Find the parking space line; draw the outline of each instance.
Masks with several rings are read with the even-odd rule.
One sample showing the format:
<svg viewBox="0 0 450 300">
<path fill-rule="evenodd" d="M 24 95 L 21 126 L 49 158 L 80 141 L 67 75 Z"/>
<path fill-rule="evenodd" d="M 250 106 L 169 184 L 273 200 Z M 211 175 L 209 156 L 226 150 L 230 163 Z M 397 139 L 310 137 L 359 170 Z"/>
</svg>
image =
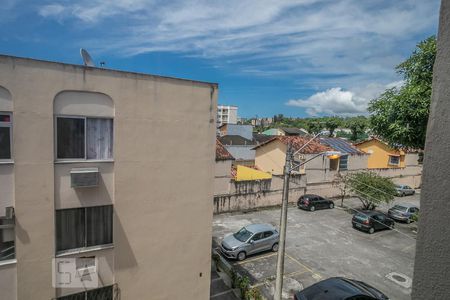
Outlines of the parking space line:
<svg viewBox="0 0 450 300">
<path fill-rule="evenodd" d="M 309 272 L 314 273 L 312 269 L 306 266 L 299 261 L 288 254 L 286 252 L 286 256 L 293 260 L 295 262 L 299 265 L 303 267 L 309 271 Z"/>
<path fill-rule="evenodd" d="M 405 252 L 412 247 L 415 247 L 416 245 L 417 244 L 414 244 L 407 246 L 402 249 L 402 250 L 400 251 Z"/>
<path fill-rule="evenodd" d="M 263 285 L 268 281 L 276 280 L 274 275 L 272 275 L 267 277 L 263 279 L 262 279 L 257 283 L 253 285 L 251 285 L 252 288 L 257 287 L 259 287 Z M 283 277 L 288 277 L 305 273 L 309 273 L 309 270 L 303 271 L 304 270 L 300 271 L 296 271 L 289 273 L 283 275 Z"/>
<path fill-rule="evenodd" d="M 273 253 L 266 255 L 257 257 L 255 258 L 249 259 L 242 261 L 234 263 L 238 265 L 243 265 L 247 263 L 256 261 L 266 258 L 271 257 L 275 255 L 277 255 L 277 253 Z"/>
</svg>

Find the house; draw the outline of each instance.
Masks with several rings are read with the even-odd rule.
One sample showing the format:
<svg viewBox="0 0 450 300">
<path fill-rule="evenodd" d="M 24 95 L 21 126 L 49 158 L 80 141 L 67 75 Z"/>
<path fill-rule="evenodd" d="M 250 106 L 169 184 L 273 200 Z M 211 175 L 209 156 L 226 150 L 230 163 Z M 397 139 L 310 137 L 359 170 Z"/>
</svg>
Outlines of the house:
<svg viewBox="0 0 450 300">
<path fill-rule="evenodd" d="M 308 133 L 305 129 L 301 128 L 291 128 L 285 127 L 283 128 L 271 128 L 261 133 L 263 134 L 273 136 L 304 136 L 308 134 Z"/>
<path fill-rule="evenodd" d="M 368 169 L 382 176 L 389 177 L 397 184 L 403 184 L 408 185 L 414 188 L 418 188 L 421 186 L 422 170 L 422 166 L 419 162 L 419 157 L 420 151 L 407 149 L 396 149 L 390 146 L 378 138 L 373 137 L 368 140 L 355 144 L 355 147 L 368 154 Z"/>
<path fill-rule="evenodd" d="M 364 170 L 367 168 L 369 155 L 355 147 L 345 139 L 339 138 L 325 137 L 327 138 L 319 138 L 320 143 L 329 147 L 336 151 L 338 151 L 342 154 L 339 159 L 331 160 L 330 163 L 330 170 L 339 171 L 343 172 L 348 170 L 353 171 Z"/>
<path fill-rule="evenodd" d="M 236 160 L 232 164 L 237 165 L 254 166 L 255 162 L 255 150 L 253 150 L 254 146 L 254 142 L 243 137 L 238 135 L 226 135 L 228 136 L 223 136 L 218 139 Z"/>
<path fill-rule="evenodd" d="M 111 295 L 120 293 L 120 299 L 158 299 L 204 299 L 209 299 L 213 184 L 215 123 L 218 86 L 212 83 L 37 60 L 0 55 L 0 299 L 5 300 L 60 299 L 113 299 Z M 68 280 L 68 276 L 75 279 L 78 271 L 97 279 L 96 284 L 85 286 Z M 53 274 L 64 281 L 51 279 Z M 59 266 L 68 263 L 68 269 Z M 59 272 L 70 269 L 69 274 Z"/>
<path fill-rule="evenodd" d="M 418 160 L 418 154 L 415 152 L 411 152 L 409 156 L 408 153 L 403 150 L 394 148 L 390 146 L 386 143 L 377 138 L 374 137 L 370 139 L 356 144 L 355 143 L 355 147 L 364 152 L 369 154 L 368 165 L 368 169 L 378 169 L 401 168 L 405 168 L 407 164 L 406 158 L 408 155 L 408 160 Z"/>
<path fill-rule="evenodd" d="M 232 164 L 235 159 L 219 140 L 217 138 L 216 142 L 215 159 L 215 166 L 214 175 L 215 173 L 214 182 L 214 195 L 228 193 L 230 186 L 230 181 L 235 177 L 232 174 Z"/>
<path fill-rule="evenodd" d="M 248 125 L 228 124 L 224 124 L 219 127 L 219 133 L 220 136 L 231 135 L 236 135 L 251 140 L 253 139 L 253 127 L 252 125 Z"/>
<path fill-rule="evenodd" d="M 276 136 L 269 140 L 254 147 L 255 151 L 255 165 L 260 169 L 266 172 L 270 172 L 274 175 L 282 175 L 285 162 L 286 153 L 288 144 L 292 145 L 294 151 L 299 149 L 310 140 L 310 138 L 298 136 Z M 297 158 L 304 161 L 309 159 L 318 154 L 332 149 L 319 143 L 319 142 L 315 140 L 311 142 L 302 150 Z"/>
</svg>

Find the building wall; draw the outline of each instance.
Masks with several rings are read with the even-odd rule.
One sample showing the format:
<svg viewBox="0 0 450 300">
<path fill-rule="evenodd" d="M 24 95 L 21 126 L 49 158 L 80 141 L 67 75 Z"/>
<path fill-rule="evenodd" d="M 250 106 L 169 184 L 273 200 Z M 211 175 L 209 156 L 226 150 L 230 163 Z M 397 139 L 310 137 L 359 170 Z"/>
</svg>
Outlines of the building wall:
<svg viewBox="0 0 450 300">
<path fill-rule="evenodd" d="M 274 175 L 279 175 L 283 174 L 283 169 L 285 161 L 287 146 L 280 141 L 279 140 L 275 140 L 261 147 L 256 148 L 255 159 L 255 165 L 260 169 L 266 172 L 270 172 Z"/>
<path fill-rule="evenodd" d="M 273 178 L 271 177 L 273 176 L 269 173 L 260 171 L 253 168 L 246 167 L 241 165 L 237 165 L 236 176 L 236 181 L 244 181 L 265 180 Z"/>
<path fill-rule="evenodd" d="M 230 189 L 230 181 L 232 180 L 231 173 L 231 169 L 233 160 L 216 160 L 214 174 L 215 174 L 214 181 L 214 195 L 228 193 Z"/>
<path fill-rule="evenodd" d="M 448 133 L 450 129 L 450 23 L 450 1 L 442 1 L 441 6 L 436 59 L 434 64 L 433 77 L 432 96 L 425 148 L 423 183 L 421 197 L 419 223 L 414 268 L 414 274 L 412 290 L 412 300 L 429 299 L 450 299 L 450 282 L 448 278 L 450 262 L 450 205 L 450 195 L 448 191 L 448 178 L 450 178 L 450 170 L 448 166 L 448 149 L 450 149 L 450 137 Z"/>
<path fill-rule="evenodd" d="M 107 268 L 112 268 L 114 281 L 121 291 L 121 299 L 146 299 L 150 292 L 153 299 L 177 299 L 181 293 L 187 299 L 205 299 L 209 297 L 210 263 L 213 182 L 215 126 L 217 87 L 211 84 L 146 75 L 0 56 L 0 85 L 10 91 L 14 105 L 13 119 L 14 155 L 13 171 L 0 170 L 0 176 L 13 177 L 13 192 L 16 217 L 16 248 L 17 264 L 0 269 L 1 284 L 10 282 L 7 292 L 2 288 L 1 299 L 18 300 L 49 299 L 67 292 L 52 288 L 52 260 L 55 256 L 55 208 L 72 207 L 114 202 L 114 248 L 89 253 L 107 261 L 99 270 L 104 275 Z M 54 164 L 54 123 L 53 100 L 62 91 L 86 91 L 103 93 L 112 99 L 115 107 L 114 126 L 114 161 L 65 164 Z M 69 188 L 67 171 L 71 168 L 87 165 L 101 169 L 101 186 L 94 192 L 75 192 Z M 192 176 L 192 165 L 196 166 L 195 177 Z M 111 277 L 105 276 L 105 284 L 111 282 Z M 3 192 L 3 185 L 11 186 L 2 180 L 0 184 Z M 179 251 L 179 244 L 184 244 L 184 251 Z M 184 128 L 183 134 L 179 135 L 179 128 Z"/>
<path fill-rule="evenodd" d="M 400 156 L 400 164 L 397 166 L 389 164 L 389 155 L 395 155 L 397 156 L 401 154 L 400 152 L 391 148 L 385 144 L 376 140 L 371 140 L 355 146 L 358 147 L 357 148 L 369 154 L 370 154 L 368 161 L 368 169 L 391 168 L 401 168 L 405 167 L 405 156 L 403 155 Z"/>
<path fill-rule="evenodd" d="M 256 146 L 254 145 L 226 145 L 224 146 L 236 160 L 243 160 L 248 161 L 255 160 L 255 150 L 252 149 Z"/>
<path fill-rule="evenodd" d="M 226 128 L 226 135 L 238 135 L 250 140 L 254 139 L 253 138 L 253 126 L 249 125 L 243 125 L 229 124 Z"/>
</svg>

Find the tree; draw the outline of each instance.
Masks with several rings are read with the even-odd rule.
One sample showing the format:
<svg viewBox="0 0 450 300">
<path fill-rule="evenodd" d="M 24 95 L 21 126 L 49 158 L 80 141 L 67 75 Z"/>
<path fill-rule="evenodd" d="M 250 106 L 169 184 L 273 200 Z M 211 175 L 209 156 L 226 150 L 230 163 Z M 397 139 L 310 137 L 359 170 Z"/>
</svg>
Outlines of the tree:
<svg viewBox="0 0 450 300">
<path fill-rule="evenodd" d="M 338 117 L 327 117 L 325 118 L 324 119 L 324 127 L 329 131 L 329 135 L 331 138 L 334 134 L 335 129 L 342 125 L 342 119 Z"/>
<path fill-rule="evenodd" d="M 350 192 L 350 178 L 348 174 L 344 175 L 342 173 L 338 173 L 335 177 L 332 183 L 333 186 L 339 189 L 341 201 L 341 207 L 343 207 L 343 202 L 346 196 L 348 196 Z"/>
<path fill-rule="evenodd" d="M 356 117 L 350 118 L 346 120 L 346 127 L 350 129 L 352 133 L 351 132 L 350 140 L 355 141 L 359 140 L 360 136 L 364 134 L 366 129 L 368 126 L 368 121 L 366 117 L 362 116 L 360 116 Z"/>
<path fill-rule="evenodd" d="M 306 124 L 307 129 L 309 133 L 314 135 L 318 133 L 323 130 L 323 126 L 324 127 L 322 122 L 321 119 L 317 118 L 318 119 L 306 119 L 308 120 Z"/>
<path fill-rule="evenodd" d="M 417 45 L 412 55 L 406 60 L 396 67 L 397 73 L 403 76 L 404 81 L 404 85 L 399 88 L 394 88 L 388 89 L 379 97 L 371 101 L 368 109 L 371 114 L 370 122 L 373 132 L 380 136 L 392 146 L 400 146 L 423 149 L 424 147 L 431 97 L 432 74 L 436 53 L 436 40 L 435 36 L 431 36 Z"/>
<path fill-rule="evenodd" d="M 363 204 L 363 209 L 368 210 L 372 210 L 376 208 L 379 204 L 391 202 L 394 198 L 396 194 L 395 186 L 391 179 L 377 175 L 376 173 L 368 171 L 363 171 L 361 172 L 351 173 L 347 175 L 348 184 L 350 187 L 350 191 L 356 195 Z"/>
</svg>

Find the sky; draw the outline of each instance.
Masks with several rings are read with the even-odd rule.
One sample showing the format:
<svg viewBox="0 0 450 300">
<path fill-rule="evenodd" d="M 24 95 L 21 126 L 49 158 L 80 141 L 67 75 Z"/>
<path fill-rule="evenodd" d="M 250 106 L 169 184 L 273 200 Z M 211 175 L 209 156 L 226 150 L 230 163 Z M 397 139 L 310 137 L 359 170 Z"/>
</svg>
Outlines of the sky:
<svg viewBox="0 0 450 300">
<path fill-rule="evenodd" d="M 395 67 L 410 55 L 419 41 L 436 34 L 440 1 L 435 0 L 220 0 L 171 1 L 167 0 L 3 0 L 0 9 L 0 54 L 10 55 L 77 64 L 83 64 L 78 49 L 87 48 L 97 65 L 103 61 L 106 68 L 185 78 L 219 83 L 219 104 L 237 105 L 240 117 L 270 117 L 277 114 L 293 117 L 304 117 L 334 115 L 347 116 L 366 114 L 368 102 L 378 96 L 387 88 L 401 86 L 403 80 L 395 71 Z"/>
</svg>

